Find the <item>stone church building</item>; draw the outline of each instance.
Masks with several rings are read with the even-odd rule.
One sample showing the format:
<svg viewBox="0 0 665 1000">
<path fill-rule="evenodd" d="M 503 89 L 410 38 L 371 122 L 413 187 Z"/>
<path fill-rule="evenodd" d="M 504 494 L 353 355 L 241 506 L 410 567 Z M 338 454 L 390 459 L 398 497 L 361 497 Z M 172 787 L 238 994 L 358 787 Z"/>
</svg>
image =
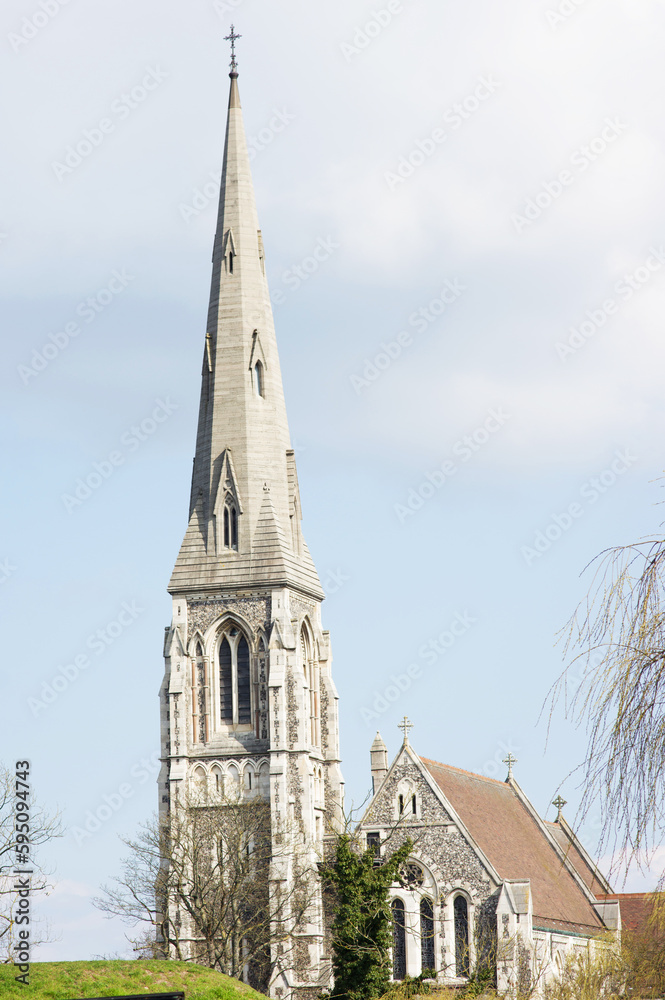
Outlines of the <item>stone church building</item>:
<svg viewBox="0 0 665 1000">
<path fill-rule="evenodd" d="M 204 789 L 210 803 L 222 788 L 269 802 L 273 839 L 293 823 L 313 870 L 342 815 L 343 793 L 339 748 L 338 699 L 332 675 L 330 638 L 321 621 L 322 587 L 301 530 L 301 509 L 295 455 L 290 440 L 261 235 L 233 58 L 219 208 L 213 248 L 211 293 L 203 349 L 200 406 L 187 526 L 168 589 L 172 597 L 172 623 L 165 633 L 165 673 L 161 693 L 162 768 L 159 779 L 160 812 L 167 820 L 194 791 Z M 375 795 L 362 821 L 362 831 L 379 856 L 406 830 L 416 843 L 407 883 L 393 889 L 395 979 L 433 969 L 441 980 L 464 980 L 483 945 L 474 933 L 476 926 L 490 927 L 499 946 L 499 985 L 514 984 L 534 955 L 552 970 L 567 949 L 586 948 L 590 939 L 619 927 L 618 903 L 598 903 L 596 895 L 611 892 L 562 819 L 552 825 L 542 822 L 512 777 L 502 784 L 417 757 L 407 740 L 390 768 L 379 738 L 371 749 Z M 315 997 L 331 983 L 330 951 L 323 904 L 319 897 L 305 921 L 291 928 L 295 949 L 273 951 L 271 997 Z M 270 871 L 270 892 L 280 892 L 295 877 L 288 861 Z M 197 936 L 178 912 L 184 957 L 197 958 Z"/>
<path fill-rule="evenodd" d="M 611 889 L 560 813 L 554 823 L 543 822 L 512 775 L 513 757 L 508 758 L 508 777 L 505 783 L 417 756 L 408 739 L 409 722 L 403 720 L 404 744 L 389 769 L 386 748 L 378 732 L 371 749 L 373 795 L 360 825 L 366 846 L 375 849 L 378 859 L 410 837 L 415 845 L 401 883 L 391 889 L 394 926 L 393 977 L 399 979 L 431 970 L 441 982 L 461 985 L 476 966 L 486 964 L 496 969 L 499 991 L 524 994 L 559 973 L 567 953 L 584 953 L 616 935 L 621 926 L 619 901 L 606 899 Z"/>
</svg>

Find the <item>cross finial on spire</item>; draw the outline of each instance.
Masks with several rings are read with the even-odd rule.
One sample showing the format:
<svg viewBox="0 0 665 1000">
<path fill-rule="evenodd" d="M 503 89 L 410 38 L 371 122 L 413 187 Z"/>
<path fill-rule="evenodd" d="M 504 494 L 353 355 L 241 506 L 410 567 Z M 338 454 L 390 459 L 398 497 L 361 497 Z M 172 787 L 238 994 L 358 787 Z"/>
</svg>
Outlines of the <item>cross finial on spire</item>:
<svg viewBox="0 0 665 1000">
<path fill-rule="evenodd" d="M 557 818 L 557 822 L 560 821 L 563 807 L 568 803 L 559 794 L 552 804 L 556 807 L 558 811 Z"/>
<path fill-rule="evenodd" d="M 231 61 L 230 65 L 232 74 L 237 72 L 237 66 L 235 52 L 235 44 L 236 40 L 242 37 L 240 34 L 235 33 L 234 25 L 232 23 L 230 34 L 224 39 L 231 42 Z"/>
<path fill-rule="evenodd" d="M 507 756 L 503 761 L 508 767 L 507 781 L 512 778 L 512 773 L 513 765 L 518 762 L 510 751 Z"/>
<path fill-rule="evenodd" d="M 404 716 L 403 721 L 397 726 L 403 731 L 404 737 L 403 745 L 409 745 L 409 730 L 414 727 L 410 722 L 406 716 Z"/>
</svg>

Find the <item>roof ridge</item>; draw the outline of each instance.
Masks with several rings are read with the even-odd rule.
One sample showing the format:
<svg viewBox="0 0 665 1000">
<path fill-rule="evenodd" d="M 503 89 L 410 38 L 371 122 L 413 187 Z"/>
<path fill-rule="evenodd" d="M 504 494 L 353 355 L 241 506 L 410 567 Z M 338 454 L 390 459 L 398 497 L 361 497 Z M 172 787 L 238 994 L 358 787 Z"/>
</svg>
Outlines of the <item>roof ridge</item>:
<svg viewBox="0 0 665 1000">
<path fill-rule="evenodd" d="M 507 782 L 481 775 L 475 773 L 467 770 L 443 763 L 427 758 L 422 757 L 418 755 L 420 760 L 424 763 L 427 763 L 471 776 L 485 782 L 493 783 L 503 787 L 507 787 Z"/>
</svg>

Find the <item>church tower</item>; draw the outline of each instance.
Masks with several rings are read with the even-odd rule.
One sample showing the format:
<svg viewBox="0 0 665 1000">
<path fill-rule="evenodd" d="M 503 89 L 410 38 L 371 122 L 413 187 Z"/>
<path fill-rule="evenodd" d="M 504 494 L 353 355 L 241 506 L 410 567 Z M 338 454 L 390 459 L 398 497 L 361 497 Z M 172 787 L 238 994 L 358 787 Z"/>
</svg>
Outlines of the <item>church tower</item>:
<svg viewBox="0 0 665 1000">
<path fill-rule="evenodd" d="M 273 839 L 293 828 L 313 868 L 340 816 L 343 792 L 340 768 L 337 695 L 332 678 L 329 634 L 321 625 L 322 587 L 301 530 L 301 510 L 295 456 L 290 443 L 278 352 L 238 88 L 235 56 L 231 65 L 227 125 L 207 327 L 203 355 L 201 398 L 187 528 L 168 589 L 173 599 L 173 619 L 165 638 L 165 679 L 161 690 L 162 768 L 159 787 L 161 816 L 169 817 L 194 789 L 203 787 L 212 802 L 217 789 L 236 790 L 239 796 L 269 801 Z M 277 997 L 316 996 L 331 981 L 322 904 L 320 898 L 303 921 L 290 929 L 293 947 L 273 946 L 270 994 Z M 285 858 L 271 869 L 270 893 L 287 891 L 293 868 Z M 196 958 L 196 940 L 183 935 L 184 957 Z"/>
</svg>

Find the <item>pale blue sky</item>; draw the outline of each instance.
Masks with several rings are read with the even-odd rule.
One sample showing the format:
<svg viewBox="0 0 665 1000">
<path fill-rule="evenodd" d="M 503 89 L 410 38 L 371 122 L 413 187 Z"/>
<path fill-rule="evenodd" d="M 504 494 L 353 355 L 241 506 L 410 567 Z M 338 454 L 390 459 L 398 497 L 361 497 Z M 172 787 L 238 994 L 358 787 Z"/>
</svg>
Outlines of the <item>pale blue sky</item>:
<svg viewBox="0 0 665 1000">
<path fill-rule="evenodd" d="M 571 819 L 579 796 L 568 774 L 583 758 L 584 736 L 556 717 L 547 751 L 540 708 L 563 663 L 554 638 L 586 590 L 580 571 L 600 549 L 658 531 L 664 431 L 665 185 L 662 45 L 665 5 L 655 0 L 588 0 L 557 19 L 557 0 L 373 1 L 245 0 L 46 2 L 5 0 L 1 20 L 4 155 L 0 236 L 6 420 L 2 603 L 6 644 L 0 759 L 32 758 L 36 796 L 62 811 L 68 834 L 49 851 L 59 886 L 42 908 L 58 939 L 35 957 L 72 959 L 126 950 L 122 927 L 92 910 L 89 899 L 118 868 L 120 834 L 129 835 L 157 804 L 151 758 L 157 747 L 162 635 L 170 615 L 166 585 L 185 528 L 227 93 L 227 33 L 232 19 L 239 31 L 240 84 L 275 312 L 291 431 L 297 451 L 306 536 L 328 595 L 323 616 L 332 636 L 348 802 L 360 803 L 369 785 L 369 746 L 378 727 L 394 754 L 401 715 L 411 716 L 413 745 L 425 756 L 501 778 L 508 748 L 518 757 L 515 776 L 543 813 L 562 782 Z M 90 661 L 51 705 L 29 705 L 77 655 Z M 109 801 L 119 807 L 93 836 L 80 840 L 85 818 Z M 78 505 L 64 500 L 98 463 L 103 481 Z M 318 245 L 326 257 L 313 272 L 308 259 Z M 66 151 L 84 140 L 80 164 Z"/>
</svg>

